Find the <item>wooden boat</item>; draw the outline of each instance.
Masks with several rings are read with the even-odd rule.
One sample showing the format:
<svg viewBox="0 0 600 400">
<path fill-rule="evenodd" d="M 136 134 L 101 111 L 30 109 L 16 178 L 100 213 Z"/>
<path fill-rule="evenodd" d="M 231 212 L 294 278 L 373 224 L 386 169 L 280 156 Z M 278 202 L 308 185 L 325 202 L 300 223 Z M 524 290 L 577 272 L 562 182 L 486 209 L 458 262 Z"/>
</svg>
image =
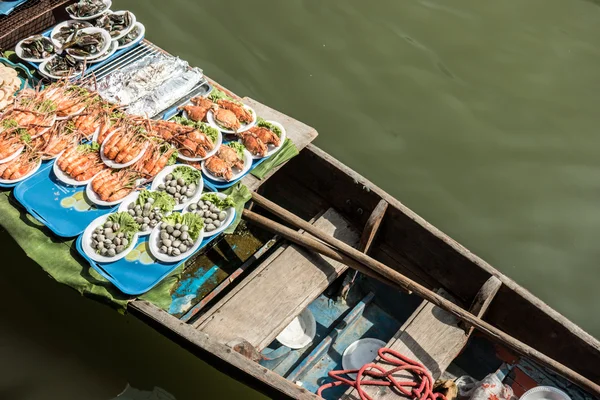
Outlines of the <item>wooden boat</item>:
<svg viewBox="0 0 600 400">
<path fill-rule="evenodd" d="M 448 313 L 425 301 L 350 270 L 343 264 L 309 252 L 247 223 L 245 228 L 215 245 L 219 250 L 196 259 L 180 286 L 196 289 L 185 291 L 186 306 L 165 312 L 147 302 L 137 301 L 130 303 L 131 311 L 163 333 L 222 371 L 275 398 L 316 398 L 315 391 L 327 378 L 329 369 L 341 369 L 342 352 L 354 341 L 361 338 L 376 338 L 424 364 L 435 377 L 468 374 L 479 379 L 492 372 L 511 385 L 517 395 L 538 384 L 548 384 L 562 388 L 574 399 L 592 398 L 586 392 L 557 375 L 478 334 L 468 336 L 469 329 Z M 243 181 L 249 187 L 341 240 L 354 246 L 428 288 L 434 290 L 479 315 L 486 321 L 596 382 L 600 382 L 600 343 L 595 339 L 526 290 L 427 222 L 394 198 L 314 145 L 308 144 L 316 134 L 311 128 L 249 99 L 243 99 L 260 113 L 285 121 L 288 133 L 302 150 L 299 155 L 261 181 L 249 176 Z M 306 308 L 315 316 L 317 328 L 315 340 L 303 349 L 293 350 L 279 344 L 275 337 Z M 325 398 L 358 398 L 347 388 L 340 387 L 324 392 Z M 204 272 L 219 267 L 223 275 L 211 283 Z M 372 390 L 374 398 L 390 398 L 391 390 Z M 267 213 L 254 204 L 253 211 Z"/>
<path fill-rule="evenodd" d="M 150 303 L 138 300 L 129 303 L 129 310 L 175 341 L 217 368 L 272 397 L 312 399 L 318 387 L 327 380 L 328 370 L 341 368 L 343 354 L 350 344 L 361 338 L 374 338 L 424 364 L 435 378 L 468 374 L 479 379 L 490 373 L 502 378 L 518 395 L 539 383 L 557 386 L 568 392 L 572 399 L 592 398 L 589 394 L 558 375 L 514 354 L 483 336 L 474 334 L 450 314 L 427 302 L 350 270 L 342 263 L 309 252 L 253 225 L 247 224 L 232 235 L 223 237 L 207 252 L 198 256 L 188 265 L 181 281 L 173 292 L 173 305 L 167 313 Z M 244 100 L 266 119 L 280 121 L 301 153 L 289 162 L 273 169 L 262 181 L 248 174 L 242 181 L 250 190 L 258 192 L 323 230 L 460 305 L 497 327 L 596 382 L 600 382 L 600 343 L 533 295 L 424 220 L 397 200 L 311 143 L 317 134 L 314 129 L 248 98 Z M 314 317 L 316 335 L 311 343 L 300 349 L 292 349 L 281 345 L 276 338 L 293 320 L 308 309 Z M 357 398 L 351 389 L 336 387 L 324 393 L 325 398 Z M 395 395 L 390 391 L 370 388 L 372 397 L 380 399 Z M 255 212 L 267 213 L 258 206 L 250 205 Z"/>
</svg>

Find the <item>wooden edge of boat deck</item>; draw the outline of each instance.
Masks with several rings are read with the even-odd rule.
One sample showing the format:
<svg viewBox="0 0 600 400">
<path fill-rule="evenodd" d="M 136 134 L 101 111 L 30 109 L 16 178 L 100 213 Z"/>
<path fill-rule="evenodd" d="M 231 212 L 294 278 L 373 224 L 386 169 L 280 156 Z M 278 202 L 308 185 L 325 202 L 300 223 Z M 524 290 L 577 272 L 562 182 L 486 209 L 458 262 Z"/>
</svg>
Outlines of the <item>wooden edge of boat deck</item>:
<svg viewBox="0 0 600 400">
<path fill-rule="evenodd" d="M 220 343 L 214 338 L 195 329 L 190 325 L 180 321 L 175 317 L 145 301 L 136 301 L 133 313 L 138 317 L 172 340 L 207 362 L 222 372 L 252 387 L 273 398 L 279 398 L 309 400 L 321 399 L 307 390 L 294 384 L 281 376 L 233 350 L 229 347 Z"/>
</svg>

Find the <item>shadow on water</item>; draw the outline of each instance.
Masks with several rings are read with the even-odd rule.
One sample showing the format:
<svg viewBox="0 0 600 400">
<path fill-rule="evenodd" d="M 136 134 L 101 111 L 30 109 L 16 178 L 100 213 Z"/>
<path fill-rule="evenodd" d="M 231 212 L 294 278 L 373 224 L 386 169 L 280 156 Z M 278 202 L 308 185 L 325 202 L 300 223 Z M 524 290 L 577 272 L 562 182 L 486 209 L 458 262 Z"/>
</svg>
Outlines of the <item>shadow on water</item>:
<svg viewBox="0 0 600 400">
<path fill-rule="evenodd" d="M 109 400 L 124 390 L 127 383 L 138 389 L 152 390 L 155 385 L 171 393 L 179 400 L 194 399 L 205 396 L 224 398 L 264 398 L 257 393 L 215 370 L 132 316 L 120 314 L 107 306 L 81 296 L 75 291 L 50 279 L 37 264 L 30 260 L 4 230 L 0 230 L 3 274 L 0 284 L 2 318 L 0 322 L 0 399 L 13 400 L 81 399 L 92 400 Z"/>
</svg>

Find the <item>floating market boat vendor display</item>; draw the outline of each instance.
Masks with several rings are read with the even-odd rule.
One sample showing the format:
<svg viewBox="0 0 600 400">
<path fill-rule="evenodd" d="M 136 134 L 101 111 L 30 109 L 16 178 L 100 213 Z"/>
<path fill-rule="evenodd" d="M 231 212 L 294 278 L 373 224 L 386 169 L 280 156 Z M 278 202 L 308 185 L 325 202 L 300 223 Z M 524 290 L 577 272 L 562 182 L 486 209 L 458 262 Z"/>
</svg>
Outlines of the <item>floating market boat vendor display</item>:
<svg viewBox="0 0 600 400">
<path fill-rule="evenodd" d="M 313 128 L 247 97 L 240 97 L 203 75 L 203 71 L 169 54 L 144 39 L 145 27 L 128 11 L 111 12 L 111 1 L 83 0 L 67 9 L 73 19 L 22 39 L 16 53 L 38 69 L 43 85 L 17 85 L 14 72 L 0 73 L 3 106 L 0 116 L 0 187 L 52 233 L 55 246 L 71 246 L 78 261 L 91 267 L 129 297 L 128 310 L 209 363 L 275 398 L 372 398 L 396 398 L 393 389 L 356 384 L 356 371 L 328 372 L 375 361 L 373 368 L 383 368 L 390 354 L 402 354 L 428 371 L 419 377 L 398 373 L 401 379 L 434 379 L 468 374 L 480 379 L 487 375 L 510 386 L 517 396 L 539 383 L 559 387 L 574 400 L 590 398 L 600 377 L 600 343 L 497 270 L 442 233 L 391 196 L 310 143 L 318 136 Z M 342 242 L 405 277 L 445 302 L 421 300 L 411 290 L 365 266 L 366 260 L 312 238 L 313 228 Z M 183 267 L 184 275 L 171 289 L 171 307 L 164 310 L 152 303 L 137 299 Z M 296 226 L 269 201 L 277 203 L 310 224 L 297 232 L 263 217 L 279 217 Z M 503 335 L 533 347 L 562 364 L 552 371 L 534 351 L 521 356 Z M 474 326 L 481 330 L 481 320 L 505 332 L 493 341 L 472 331 Z M 456 306 L 467 309 L 476 323 L 466 324 L 451 310 Z M 36 229 L 16 220 L 8 230 Z"/>
</svg>

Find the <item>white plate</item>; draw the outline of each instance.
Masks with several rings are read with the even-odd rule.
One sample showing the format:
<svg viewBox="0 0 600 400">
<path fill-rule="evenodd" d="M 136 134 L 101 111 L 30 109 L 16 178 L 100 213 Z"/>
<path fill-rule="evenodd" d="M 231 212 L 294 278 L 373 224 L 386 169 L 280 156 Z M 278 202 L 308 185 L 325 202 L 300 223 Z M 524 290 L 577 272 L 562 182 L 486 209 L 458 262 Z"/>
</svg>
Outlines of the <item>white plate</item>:
<svg viewBox="0 0 600 400">
<path fill-rule="evenodd" d="M 39 73 L 45 77 L 50 79 L 57 80 L 72 78 L 79 76 L 83 73 L 81 72 L 75 72 L 74 74 L 67 76 L 60 76 L 54 75 L 50 73 L 46 70 L 47 65 L 52 58 L 57 57 L 56 55 L 42 62 L 39 66 Z"/>
<path fill-rule="evenodd" d="M 22 146 L 11 155 L 10 156 L 3 159 L 0 159 L 0 164 L 8 163 L 9 162 L 13 160 L 20 155 L 24 148 L 24 146 Z"/>
<path fill-rule="evenodd" d="M 72 178 L 62 171 L 58 166 L 58 162 L 64 151 L 59 154 L 59 155 L 54 163 L 53 167 L 53 171 L 57 179 L 63 183 L 67 185 L 74 186 L 81 186 L 86 185 L 94 179 L 95 175 L 91 178 L 87 180 L 83 181 L 79 181 Z"/>
<path fill-rule="evenodd" d="M 111 168 L 118 169 L 124 168 L 130 166 L 134 164 L 142 158 L 148 147 L 147 143 L 144 148 L 135 158 L 130 161 L 126 163 L 117 163 L 111 160 L 104 155 L 104 148 L 111 136 L 118 132 L 121 129 L 116 129 L 107 136 L 103 142 L 100 148 L 100 156 L 105 165 Z"/>
<path fill-rule="evenodd" d="M 386 346 L 386 342 L 373 338 L 363 338 L 352 343 L 347 347 L 342 356 L 342 365 L 344 370 L 360 369 L 364 365 L 373 362 L 378 355 L 378 350 L 381 348 Z M 354 373 L 346 374 L 354 379 L 356 379 L 357 374 Z"/>
<path fill-rule="evenodd" d="M 32 58 L 28 58 L 23 56 L 23 51 L 22 46 L 23 42 L 33 37 L 39 35 L 35 35 L 28 38 L 24 39 L 17 43 L 15 47 L 15 52 L 19 58 L 20 58 L 25 61 L 37 63 L 40 63 L 48 60 L 55 56 L 55 53 L 50 56 L 45 58 L 40 59 Z M 48 38 L 47 39 L 54 45 L 52 41 Z M 56 54 L 56 50 L 55 48 L 55 52 Z"/>
<path fill-rule="evenodd" d="M 275 121 L 265 121 L 272 124 L 280 128 L 282 132 L 280 138 L 280 142 L 279 146 L 275 146 L 271 144 L 267 145 L 268 147 L 268 151 L 266 156 L 264 157 L 256 156 L 252 154 L 251 155 L 253 159 L 258 159 L 265 158 L 269 157 L 277 152 L 283 145 L 285 141 L 287 136 L 285 128 L 279 123 Z M 240 138 L 239 142 L 243 144 L 243 142 Z"/>
<path fill-rule="evenodd" d="M 64 120 L 69 119 L 75 116 L 79 115 L 85 111 L 86 107 L 86 105 L 82 105 L 78 110 L 74 112 L 63 117 L 57 116 L 54 118 L 57 120 Z"/>
<path fill-rule="evenodd" d="M 123 45 L 119 45 L 118 50 L 124 49 L 133 46 L 138 43 L 142 40 L 145 34 L 145 26 L 139 22 L 136 22 L 135 26 L 138 30 L 138 35 L 134 40 L 127 44 Z"/>
<path fill-rule="evenodd" d="M 53 43 L 56 47 L 61 47 L 62 45 L 63 44 L 53 37 L 58 33 L 61 28 L 66 26 L 70 26 L 75 23 L 81 23 L 86 25 L 86 27 L 90 27 L 94 26 L 90 23 L 86 21 L 76 20 L 67 20 L 55 26 L 52 30 L 50 36 L 50 38 Z"/>
<path fill-rule="evenodd" d="M 166 254 L 160 252 L 158 244 L 160 237 L 159 238 L 161 224 L 158 224 L 151 232 L 148 240 L 149 244 L 150 251 L 154 257 L 160 261 L 168 263 L 172 263 L 180 261 L 194 254 L 198 249 L 201 244 L 204 237 L 204 229 L 201 230 L 197 239 L 193 246 L 183 253 L 177 256 L 169 256 Z"/>
<path fill-rule="evenodd" d="M 97 18 L 103 14 L 109 11 L 110 11 L 110 7 L 112 6 L 112 1 L 110 0 L 103 0 L 103 2 L 106 6 L 106 8 L 100 12 L 96 14 L 86 17 L 77 17 L 67 12 L 69 15 L 73 20 L 84 21 L 91 20 Z"/>
<path fill-rule="evenodd" d="M 122 202 L 127 196 L 119 200 L 109 202 L 101 200 L 97 194 L 94 191 L 92 187 L 92 183 L 94 178 L 100 174 L 100 172 L 93 177 L 88 183 L 86 187 L 86 195 L 91 202 L 99 206 L 107 207 L 116 205 Z"/>
<path fill-rule="evenodd" d="M 123 15 L 128 12 L 130 13 L 132 17 L 130 26 L 123 30 L 119 36 L 113 37 L 111 36 L 112 41 L 118 41 L 118 39 L 122 38 L 132 30 L 136 23 L 137 22 L 136 17 L 131 11 L 123 10 L 119 10 L 121 11 L 110 11 L 105 14 L 108 15 Z M 110 31 L 109 34 L 110 36 Z"/>
<path fill-rule="evenodd" d="M 221 211 L 227 212 L 227 216 L 219 228 L 209 232 L 205 230 L 203 235 L 206 237 L 214 236 L 222 232 L 229 227 L 233 221 L 235 217 L 235 209 L 233 206 Z M 185 208 L 183 214 L 193 212 L 189 208 L 190 202 Z M 224 199 L 228 196 L 223 193 L 216 193 L 220 199 Z M 210 193 L 215 193 L 213 192 L 206 192 L 202 195 Z M 201 196 L 195 203 L 201 200 Z"/>
<path fill-rule="evenodd" d="M 39 137 L 46 133 L 51 129 L 54 124 L 58 119 L 56 116 L 57 115 L 54 115 L 52 120 L 48 122 L 49 127 L 48 125 L 47 127 L 42 129 L 36 134 L 31 136 L 31 139 L 34 139 Z"/>
<path fill-rule="evenodd" d="M 223 178 L 217 177 L 212 174 L 208 170 L 205 166 L 206 160 L 201 163 L 203 173 L 212 180 L 222 182 L 229 182 L 234 181 L 249 171 L 252 166 L 252 156 L 250 152 L 246 148 L 244 151 L 244 168 L 235 172 L 237 169 L 232 167 L 233 173 L 233 178 L 229 181 Z"/>
<path fill-rule="evenodd" d="M 216 143 L 214 145 L 214 149 L 207 153 L 208 154 L 204 157 L 189 157 L 181 155 L 179 152 L 177 158 L 187 161 L 192 162 L 196 162 L 204 160 L 210 157 L 216 153 L 221 145 L 223 137 L 222 138 L 222 133 L 219 131 Z"/>
<path fill-rule="evenodd" d="M 248 124 L 241 124 L 240 129 L 236 131 L 227 129 L 218 125 L 214 118 L 214 114 L 211 109 L 207 114 L 207 120 L 210 125 L 224 133 L 228 133 L 231 134 L 243 132 L 249 129 L 255 125 L 257 120 L 257 115 L 254 109 L 249 106 L 244 104 L 243 107 L 251 112 L 253 116 L 252 122 Z"/>
<path fill-rule="evenodd" d="M 110 46 L 107 52 L 102 56 L 98 58 L 88 61 L 91 63 L 98 63 L 104 61 L 109 58 L 117 51 L 118 47 L 118 42 L 116 41 L 112 41 Z"/>
<path fill-rule="evenodd" d="M 152 183 L 151 190 L 156 191 L 159 185 L 165 183 L 165 177 L 173 171 L 177 167 L 181 166 L 186 167 L 191 169 L 195 169 L 194 167 L 184 164 L 176 164 L 169 166 L 165 167 L 159 174 L 157 174 Z M 177 204 L 175 205 L 174 210 L 178 211 L 182 210 L 187 207 L 190 203 L 195 202 L 201 197 L 204 184 L 203 178 L 200 176 L 200 181 L 195 185 L 197 185 L 195 194 L 189 199 L 185 203 Z"/>
<path fill-rule="evenodd" d="M 104 263 L 110 263 L 121 259 L 127 255 L 135 246 L 138 240 L 138 233 L 134 234 L 127 248 L 122 252 L 112 257 L 103 256 L 97 253 L 91 246 L 92 235 L 95 229 L 105 223 L 111 214 L 107 214 L 99 217 L 92 221 L 85 230 L 82 235 L 82 242 L 81 240 L 82 247 L 86 255 L 91 259 L 97 262 Z"/>
<path fill-rule="evenodd" d="M 128 212 L 129 210 L 128 206 L 132 203 L 135 203 L 139 197 L 140 191 L 135 191 L 124 198 L 118 209 L 119 212 Z M 152 228 L 148 229 L 150 230 L 144 231 L 140 231 L 138 235 L 143 236 L 150 234 L 152 230 Z"/>
<path fill-rule="evenodd" d="M 87 56 L 79 56 L 71 53 L 71 49 L 67 49 L 65 52 L 77 60 L 86 60 L 90 61 L 98 58 L 103 57 L 110 47 L 112 42 L 110 35 L 107 31 L 101 28 L 93 27 L 87 27 L 89 28 L 84 28 L 79 31 L 81 33 L 85 33 L 89 34 L 100 33 L 104 39 L 104 43 L 97 53 Z"/>
<path fill-rule="evenodd" d="M 0 183 L 3 184 L 11 184 L 19 182 L 24 180 L 28 178 L 34 174 L 38 171 L 42 163 L 41 159 L 40 159 L 36 166 L 29 172 L 25 175 L 18 179 L 12 180 L 0 179 Z"/>
<path fill-rule="evenodd" d="M 316 321 L 311 311 L 307 307 L 275 338 L 282 344 L 293 349 L 300 349 L 305 347 L 311 343 L 316 334 Z"/>
</svg>

